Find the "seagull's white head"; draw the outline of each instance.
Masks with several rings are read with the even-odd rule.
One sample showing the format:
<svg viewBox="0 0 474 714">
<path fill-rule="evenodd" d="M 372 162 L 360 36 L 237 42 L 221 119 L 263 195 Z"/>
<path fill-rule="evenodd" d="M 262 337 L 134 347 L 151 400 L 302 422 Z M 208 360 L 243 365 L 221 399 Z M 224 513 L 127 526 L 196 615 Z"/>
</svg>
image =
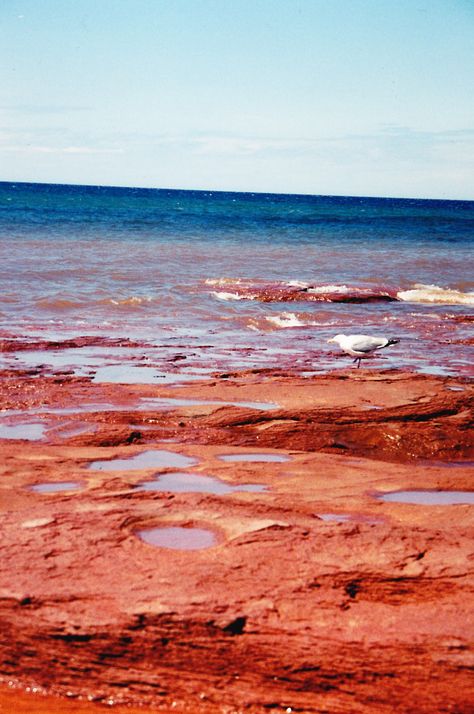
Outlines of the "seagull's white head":
<svg viewBox="0 0 474 714">
<path fill-rule="evenodd" d="M 339 344 L 341 339 L 342 339 L 346 336 L 343 334 L 339 334 L 331 338 L 326 342 L 331 343 L 335 343 Z"/>
</svg>

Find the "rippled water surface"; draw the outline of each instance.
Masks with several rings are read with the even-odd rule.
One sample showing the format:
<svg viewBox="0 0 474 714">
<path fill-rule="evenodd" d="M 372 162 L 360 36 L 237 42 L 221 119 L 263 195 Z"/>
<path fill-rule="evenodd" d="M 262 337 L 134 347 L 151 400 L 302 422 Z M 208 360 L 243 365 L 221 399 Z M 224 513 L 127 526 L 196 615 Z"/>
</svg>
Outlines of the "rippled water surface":
<svg viewBox="0 0 474 714">
<path fill-rule="evenodd" d="M 162 374 L 191 379 L 215 371 L 290 366 L 310 374 L 351 364 L 326 342 L 336 333 L 366 333 L 400 338 L 400 342 L 363 366 L 409 367 L 432 373 L 470 373 L 474 309 L 472 270 L 474 222 L 474 202 L 242 194 L 0 183 L 0 241 L 3 250 L 0 271 L 0 328 L 6 336 L 26 335 L 59 340 L 80 334 L 145 340 L 146 346 L 130 354 L 130 368 L 124 380 L 159 382 Z M 87 360 L 72 349 L 67 356 L 51 356 L 52 368 L 77 365 L 83 374 L 96 369 L 98 381 L 123 379 L 123 356 L 115 363 L 91 349 Z M 2 356 L 2 364 L 11 366 L 26 353 L 14 353 Z M 28 362 L 44 359 L 39 355 L 30 355 Z"/>
</svg>

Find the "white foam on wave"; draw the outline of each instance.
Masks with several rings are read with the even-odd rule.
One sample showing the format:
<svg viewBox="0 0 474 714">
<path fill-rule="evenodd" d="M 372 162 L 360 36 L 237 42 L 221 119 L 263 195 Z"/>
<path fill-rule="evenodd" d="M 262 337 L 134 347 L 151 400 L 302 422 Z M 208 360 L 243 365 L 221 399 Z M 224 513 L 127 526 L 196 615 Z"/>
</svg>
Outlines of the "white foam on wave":
<svg viewBox="0 0 474 714">
<path fill-rule="evenodd" d="M 268 323 L 274 328 L 281 329 L 304 327 L 326 326 L 338 325 L 337 321 L 317 320 L 311 319 L 310 315 L 304 314 L 299 315 L 292 312 L 283 312 L 276 315 L 268 315 L 260 319 L 251 318 L 247 323 L 247 327 L 255 331 L 268 331 Z"/>
<path fill-rule="evenodd" d="M 305 289 L 310 287 L 310 284 L 306 282 L 297 280 L 292 280 L 287 283 L 288 288 L 289 287 L 294 287 L 298 288 Z"/>
<path fill-rule="evenodd" d="M 112 298 L 107 301 L 111 304 L 119 306 L 132 306 L 139 305 L 152 302 L 153 298 L 148 296 L 141 297 L 137 296 L 131 296 L 124 298 L 118 299 Z"/>
<path fill-rule="evenodd" d="M 236 300 L 251 299 L 251 297 L 244 295 L 240 295 L 236 293 L 226 292 L 223 291 L 219 292 L 213 291 L 211 294 L 217 299 L 225 301 Z"/>
<path fill-rule="evenodd" d="M 284 327 L 282 328 L 303 326 L 305 324 L 293 313 L 281 313 L 283 314 L 272 316 L 266 316 L 266 320 L 272 324 L 278 327 Z"/>
<path fill-rule="evenodd" d="M 415 303 L 436 304 L 469 305 L 474 305 L 474 292 L 464 293 L 454 289 L 444 288 L 434 285 L 416 284 L 412 289 L 397 292 L 397 298 L 402 301 Z"/>
<path fill-rule="evenodd" d="M 289 312 L 284 312 L 280 314 L 272 316 L 266 316 L 265 319 L 272 324 L 279 328 L 286 328 L 306 326 L 313 324 L 318 324 L 307 321 L 304 321 L 298 317 L 295 313 Z"/>
<path fill-rule="evenodd" d="M 204 281 L 206 285 L 215 286 L 219 286 L 238 285 L 242 284 L 242 280 L 238 278 L 208 278 Z"/>
<path fill-rule="evenodd" d="M 308 293 L 320 294 L 333 293 L 338 293 L 345 294 L 357 290 L 354 288 L 350 288 L 345 285 L 323 285 L 325 286 L 312 287 L 308 289 Z"/>
</svg>

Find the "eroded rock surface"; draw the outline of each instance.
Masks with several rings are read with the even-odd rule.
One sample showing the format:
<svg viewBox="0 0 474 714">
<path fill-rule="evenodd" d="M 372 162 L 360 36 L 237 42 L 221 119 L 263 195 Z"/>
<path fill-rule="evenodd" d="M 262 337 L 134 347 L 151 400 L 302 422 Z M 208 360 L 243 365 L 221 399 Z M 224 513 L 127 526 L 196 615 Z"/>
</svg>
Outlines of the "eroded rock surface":
<svg viewBox="0 0 474 714">
<path fill-rule="evenodd" d="M 99 385 L 86 378 L 20 374 L 11 369 L 2 374 L 2 423 L 38 420 L 46 427 L 43 440 L 1 440 L 3 472 L 0 484 L 0 611 L 1 615 L 0 670 L 1 680 L 68 696 L 94 699 L 151 706 L 168 712 L 232 712 L 470 712 L 474 709 L 472 624 L 474 505 L 422 506 L 380 501 L 377 494 L 404 489 L 472 490 L 472 385 L 466 381 L 383 371 L 346 371 L 326 377 L 306 378 L 263 371 L 221 376 L 187 386 Z M 136 491 L 137 483 L 177 468 L 90 470 L 91 461 L 130 457 L 155 447 L 195 458 L 187 472 L 214 476 L 234 486 L 251 482 L 268 487 L 258 494 L 235 490 L 227 495 Z M 191 551 L 149 546 L 136 536 L 140 529 L 155 527 L 207 528 L 217 535 L 214 547 Z M 33 493 L 27 486 L 55 481 L 80 481 L 85 487 L 75 492 Z M 267 453 L 290 455 L 289 462 L 223 461 L 221 455 Z M 195 400 L 197 404 L 155 409 L 146 400 L 165 397 Z M 278 404 L 274 410 L 234 406 L 248 401 Z M 54 711 L 61 711 L 61 699 L 54 699 Z"/>
</svg>

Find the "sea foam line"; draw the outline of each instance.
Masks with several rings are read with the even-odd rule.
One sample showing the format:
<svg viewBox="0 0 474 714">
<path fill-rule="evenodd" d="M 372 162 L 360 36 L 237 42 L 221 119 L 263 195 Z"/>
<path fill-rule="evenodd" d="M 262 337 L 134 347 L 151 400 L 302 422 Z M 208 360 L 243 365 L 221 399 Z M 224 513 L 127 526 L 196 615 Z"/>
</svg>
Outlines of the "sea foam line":
<svg viewBox="0 0 474 714">
<path fill-rule="evenodd" d="M 413 288 L 406 290 L 397 292 L 397 298 L 402 301 L 414 303 L 464 305 L 474 305 L 474 292 L 470 292 L 464 293 L 458 290 L 445 288 L 435 285 L 414 284 Z"/>
</svg>

